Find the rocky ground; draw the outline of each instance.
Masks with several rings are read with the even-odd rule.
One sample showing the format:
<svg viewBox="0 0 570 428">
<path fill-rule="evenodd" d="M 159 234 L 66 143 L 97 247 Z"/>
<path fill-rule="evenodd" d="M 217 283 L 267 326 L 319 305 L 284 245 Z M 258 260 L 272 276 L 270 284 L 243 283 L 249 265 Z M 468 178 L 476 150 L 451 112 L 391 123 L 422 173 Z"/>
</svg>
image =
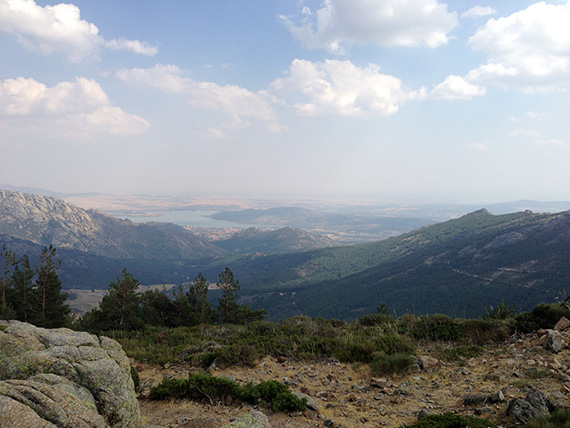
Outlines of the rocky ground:
<svg viewBox="0 0 570 428">
<path fill-rule="evenodd" d="M 570 389 L 570 349 L 564 349 L 557 353 L 545 349 L 538 335 L 534 334 L 501 345 L 489 347 L 478 357 L 446 364 L 436 359 L 435 345 L 419 346 L 420 367 L 407 374 L 382 377 L 372 375 L 367 365 L 345 364 L 333 360 L 317 363 L 308 363 L 289 360 L 278 360 L 268 357 L 259 362 L 255 368 L 243 368 L 211 369 L 214 376 L 226 376 L 241 382 L 259 382 L 263 380 L 276 380 L 288 384 L 292 391 L 307 394 L 318 409 L 290 415 L 263 410 L 273 428 L 330 427 L 360 427 L 364 428 L 397 427 L 414 422 L 420 412 L 438 413 L 453 412 L 465 415 L 478 415 L 501 421 L 506 426 L 516 426 L 512 416 L 505 415 L 508 403 L 514 398 L 524 398 L 532 385 L 543 391 L 556 406 L 568 407 L 568 393 Z M 164 377 L 184 377 L 195 368 L 181 365 L 164 368 L 137 364 L 143 389 L 139 399 L 145 427 L 185 427 L 216 428 L 224 425 L 249 410 L 247 406 L 227 406 L 185 401 L 154 402 L 146 399 L 150 386 L 158 384 Z"/>
</svg>

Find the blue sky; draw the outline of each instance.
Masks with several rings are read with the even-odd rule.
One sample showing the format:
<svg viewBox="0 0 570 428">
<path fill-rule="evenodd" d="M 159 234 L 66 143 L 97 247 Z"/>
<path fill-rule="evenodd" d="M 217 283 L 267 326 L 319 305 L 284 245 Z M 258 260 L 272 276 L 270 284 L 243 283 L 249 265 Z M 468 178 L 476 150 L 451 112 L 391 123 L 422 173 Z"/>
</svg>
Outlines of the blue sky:
<svg viewBox="0 0 570 428">
<path fill-rule="evenodd" d="M 29 0 L 0 0 L 0 182 L 67 192 L 224 194 L 265 197 L 372 197 L 397 201 L 437 201 L 570 200 L 570 2 L 497 1 L 491 2 L 419 0 L 233 1 L 76 1 L 64 4 Z"/>
</svg>

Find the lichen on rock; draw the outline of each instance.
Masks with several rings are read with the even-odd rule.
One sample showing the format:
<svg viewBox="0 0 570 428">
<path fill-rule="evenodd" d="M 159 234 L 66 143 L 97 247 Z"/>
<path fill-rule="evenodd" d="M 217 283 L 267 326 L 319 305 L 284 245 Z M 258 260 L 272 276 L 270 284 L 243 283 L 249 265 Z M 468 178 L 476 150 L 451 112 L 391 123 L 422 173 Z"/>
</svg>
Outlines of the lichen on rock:
<svg viewBox="0 0 570 428">
<path fill-rule="evenodd" d="M 137 428 L 142 426 L 140 412 L 130 372 L 129 360 L 118 343 L 106 337 L 99 337 L 83 332 L 77 332 L 64 328 L 51 330 L 16 321 L 2 322 L 3 328 L 0 332 L 0 427 L 50 427 L 89 428 L 96 427 Z"/>
</svg>

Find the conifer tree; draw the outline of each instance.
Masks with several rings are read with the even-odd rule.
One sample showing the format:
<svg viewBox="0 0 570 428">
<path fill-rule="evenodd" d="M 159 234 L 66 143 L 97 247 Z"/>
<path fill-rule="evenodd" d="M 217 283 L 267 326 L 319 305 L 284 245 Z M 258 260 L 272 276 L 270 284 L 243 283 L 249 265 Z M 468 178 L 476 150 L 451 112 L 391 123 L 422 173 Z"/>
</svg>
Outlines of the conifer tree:
<svg viewBox="0 0 570 428">
<path fill-rule="evenodd" d="M 174 296 L 173 304 L 175 309 L 175 313 L 173 321 L 173 325 L 180 326 L 190 326 L 195 325 L 198 323 L 196 314 L 190 304 L 187 295 L 184 293 L 182 285 L 181 285 L 174 289 L 173 290 L 173 298 Z"/>
<path fill-rule="evenodd" d="M 16 265 L 13 274 L 13 291 L 11 295 L 12 306 L 15 310 L 17 319 L 24 322 L 29 322 L 28 318 L 32 307 L 32 287 L 35 274 L 34 270 L 31 268 L 29 258 L 25 254 L 22 258 L 20 263 Z"/>
<path fill-rule="evenodd" d="M 142 294 L 141 299 L 141 308 L 142 320 L 147 324 L 158 326 L 173 326 L 173 322 L 176 314 L 174 302 L 165 294 L 165 289 L 161 290 L 149 290 Z"/>
<path fill-rule="evenodd" d="M 70 321 L 70 309 L 66 302 L 68 294 L 62 292 L 62 287 L 57 272 L 60 265 L 60 261 L 55 259 L 56 253 L 56 249 L 51 245 L 43 249 L 36 270 L 37 275 L 31 299 L 32 302 L 30 314 L 30 322 L 38 326 L 50 328 L 61 327 L 67 325 Z"/>
<path fill-rule="evenodd" d="M 188 293 L 188 300 L 192 309 L 196 315 L 197 321 L 200 325 L 209 323 L 211 319 L 212 308 L 210 303 L 207 299 L 208 289 L 208 280 L 200 273 L 190 286 Z"/>
<path fill-rule="evenodd" d="M 137 279 L 125 269 L 122 271 L 122 277 L 118 278 L 116 282 L 112 282 L 109 286 L 109 294 L 104 297 L 99 306 L 99 313 L 94 314 L 97 320 L 98 328 L 105 330 L 115 329 L 128 330 L 136 329 L 142 327 L 143 323 L 140 311 L 140 307 L 141 297 L 137 294 L 137 290 L 140 284 Z"/>
<path fill-rule="evenodd" d="M 218 299 L 219 303 L 218 309 L 218 320 L 222 323 L 235 323 L 239 322 L 239 306 L 237 302 L 237 293 L 240 289 L 239 280 L 235 279 L 234 274 L 227 266 L 224 271 L 219 274 L 219 281 L 217 285 L 222 291 L 222 297 Z"/>
<path fill-rule="evenodd" d="M 15 317 L 15 312 L 11 306 L 9 296 L 13 280 L 11 273 L 14 267 L 18 262 L 15 253 L 11 251 L 4 245 L 3 250 L 1 254 L 3 261 L 2 274 L 0 286 L 1 287 L 0 294 L 0 319 L 11 319 Z"/>
</svg>

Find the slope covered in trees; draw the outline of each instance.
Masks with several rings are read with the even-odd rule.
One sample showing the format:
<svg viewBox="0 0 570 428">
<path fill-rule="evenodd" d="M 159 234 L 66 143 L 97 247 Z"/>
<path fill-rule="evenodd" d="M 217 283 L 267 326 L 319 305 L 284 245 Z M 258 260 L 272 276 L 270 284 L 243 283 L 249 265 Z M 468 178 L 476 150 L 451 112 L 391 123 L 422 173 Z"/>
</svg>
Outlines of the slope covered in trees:
<svg viewBox="0 0 570 428">
<path fill-rule="evenodd" d="M 570 212 L 555 214 L 537 214 L 526 212 L 495 216 L 483 209 L 458 219 L 422 228 L 404 235 L 370 244 L 326 249 L 286 255 L 247 257 L 233 260 L 231 265 L 239 275 L 243 285 L 241 293 L 256 305 L 267 309 L 272 317 L 279 319 L 299 314 L 352 319 L 373 311 L 383 303 L 400 314 L 409 311 L 419 313 L 441 312 L 456 316 L 476 315 L 482 311 L 484 304 L 493 305 L 504 299 L 515 304 L 522 309 L 528 309 L 542 301 L 555 301 L 564 298 L 570 282 Z"/>
</svg>

